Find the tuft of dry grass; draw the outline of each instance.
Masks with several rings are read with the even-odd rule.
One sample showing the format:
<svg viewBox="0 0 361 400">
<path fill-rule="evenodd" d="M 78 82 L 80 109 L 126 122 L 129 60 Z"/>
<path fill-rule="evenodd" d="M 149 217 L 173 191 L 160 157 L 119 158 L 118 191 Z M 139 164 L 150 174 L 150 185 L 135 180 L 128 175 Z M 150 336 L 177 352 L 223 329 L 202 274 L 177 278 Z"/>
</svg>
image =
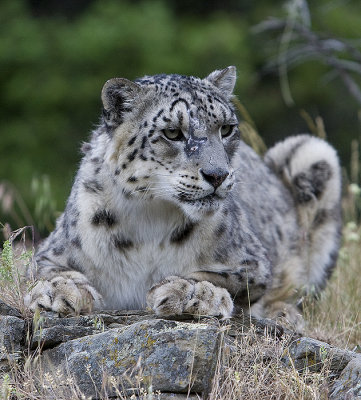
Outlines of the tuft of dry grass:
<svg viewBox="0 0 361 400">
<path fill-rule="evenodd" d="M 0 253 L 0 299 L 9 305 L 14 307 L 20 311 L 24 318 L 31 317 L 31 312 L 25 308 L 23 298 L 29 287 L 30 283 L 26 279 L 26 271 L 30 264 L 34 262 L 33 258 L 34 252 L 31 243 L 26 236 L 26 232 L 30 230 L 33 238 L 33 232 L 32 227 L 23 227 L 9 234 L 8 239 L 3 243 L 1 252 Z"/>
<path fill-rule="evenodd" d="M 328 379 L 330 374 L 329 361 L 325 361 L 320 372 L 313 372 L 307 369 L 300 373 L 293 366 L 290 368 L 285 366 L 282 359 L 286 354 L 290 339 L 286 337 L 279 339 L 268 334 L 260 337 L 253 329 L 246 333 L 240 333 L 234 343 L 227 347 L 218 363 L 218 367 L 210 399 L 215 400 L 233 400 L 246 399 L 269 400 L 322 400 L 328 398 Z"/>
</svg>

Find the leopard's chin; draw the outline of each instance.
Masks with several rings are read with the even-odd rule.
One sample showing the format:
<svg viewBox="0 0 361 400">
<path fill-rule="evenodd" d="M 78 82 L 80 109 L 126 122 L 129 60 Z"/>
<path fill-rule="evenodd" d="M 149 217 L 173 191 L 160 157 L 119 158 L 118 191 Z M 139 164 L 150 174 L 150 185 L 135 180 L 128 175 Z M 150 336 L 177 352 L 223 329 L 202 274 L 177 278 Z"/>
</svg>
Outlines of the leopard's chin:
<svg viewBox="0 0 361 400">
<path fill-rule="evenodd" d="M 225 199 L 221 197 L 216 194 L 212 194 L 206 196 L 202 198 L 194 199 L 188 198 L 178 199 L 178 204 L 183 211 L 191 220 L 196 221 L 201 220 L 206 214 L 211 215 L 218 211 Z"/>
</svg>

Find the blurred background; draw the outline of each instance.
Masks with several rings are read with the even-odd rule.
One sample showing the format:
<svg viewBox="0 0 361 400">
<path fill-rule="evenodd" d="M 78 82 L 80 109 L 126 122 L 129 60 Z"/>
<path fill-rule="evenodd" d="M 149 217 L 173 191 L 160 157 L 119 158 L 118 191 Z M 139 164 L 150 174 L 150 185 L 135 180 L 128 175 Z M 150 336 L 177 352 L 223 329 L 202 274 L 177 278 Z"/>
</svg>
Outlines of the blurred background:
<svg viewBox="0 0 361 400">
<path fill-rule="evenodd" d="M 1 0 L 0 5 L 0 222 L 7 230 L 35 224 L 37 238 L 46 236 L 53 227 L 56 216 L 62 211 L 81 157 L 79 149 L 97 123 L 101 110 L 100 93 L 103 83 L 112 76 L 132 79 L 146 74 L 175 73 L 204 77 L 214 69 L 235 65 L 239 71 L 235 93 L 238 97 L 241 119 L 258 132 L 267 146 L 292 134 L 310 132 L 324 136 L 338 149 L 345 171 L 345 181 L 353 182 L 353 191 L 359 190 L 359 167 L 358 146 L 361 129 L 361 0 L 276 1 L 272 0 L 147 1 L 143 0 Z"/>
</svg>

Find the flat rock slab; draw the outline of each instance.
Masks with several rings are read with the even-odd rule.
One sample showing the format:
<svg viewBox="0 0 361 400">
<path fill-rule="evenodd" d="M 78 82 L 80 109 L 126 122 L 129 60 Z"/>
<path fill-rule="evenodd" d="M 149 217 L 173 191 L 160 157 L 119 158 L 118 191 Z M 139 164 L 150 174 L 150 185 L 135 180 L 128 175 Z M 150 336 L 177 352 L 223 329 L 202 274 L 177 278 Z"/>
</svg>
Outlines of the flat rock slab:
<svg viewBox="0 0 361 400">
<path fill-rule="evenodd" d="M 164 320 L 158 320 L 140 321 L 128 326 L 110 329 L 104 332 L 69 341 L 61 344 L 55 348 L 46 350 L 40 358 L 40 365 L 43 377 L 45 372 L 49 372 L 54 380 L 59 379 L 59 385 L 66 381 L 64 376 L 59 377 L 59 371 L 63 371 L 74 380 L 81 392 L 87 397 L 97 398 L 105 390 L 109 396 L 116 396 L 117 389 L 123 393 L 134 393 L 134 388 L 141 387 L 147 389 L 151 387 L 153 391 L 180 393 L 192 392 L 197 393 L 206 391 L 209 387 L 215 371 L 219 346 L 219 329 L 202 323 L 192 323 Z"/>
</svg>

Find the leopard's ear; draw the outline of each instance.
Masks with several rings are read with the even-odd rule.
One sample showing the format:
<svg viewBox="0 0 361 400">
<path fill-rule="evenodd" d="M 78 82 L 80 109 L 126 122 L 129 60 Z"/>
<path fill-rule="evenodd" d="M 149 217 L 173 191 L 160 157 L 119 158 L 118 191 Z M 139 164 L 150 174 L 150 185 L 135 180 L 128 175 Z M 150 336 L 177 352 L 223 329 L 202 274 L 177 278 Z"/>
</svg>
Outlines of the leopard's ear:
<svg viewBox="0 0 361 400">
<path fill-rule="evenodd" d="M 124 78 L 114 78 L 107 81 L 102 88 L 101 97 L 105 113 L 108 117 L 113 116 L 113 118 L 122 120 L 123 113 L 131 112 L 133 105 L 139 97 L 141 90 L 141 86 L 131 81 Z"/>
<path fill-rule="evenodd" d="M 222 70 L 216 70 L 209 74 L 205 79 L 212 83 L 215 86 L 227 97 L 231 97 L 236 81 L 236 66 L 230 66 Z"/>
</svg>

